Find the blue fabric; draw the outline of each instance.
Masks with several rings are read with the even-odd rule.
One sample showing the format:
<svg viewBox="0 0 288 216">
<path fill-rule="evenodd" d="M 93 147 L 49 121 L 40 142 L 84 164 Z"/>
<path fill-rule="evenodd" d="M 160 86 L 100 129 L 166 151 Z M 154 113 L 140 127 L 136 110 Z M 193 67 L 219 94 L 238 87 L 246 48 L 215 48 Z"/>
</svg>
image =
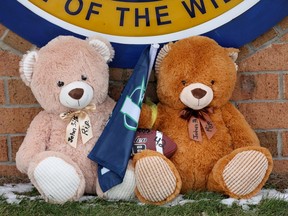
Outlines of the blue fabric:
<svg viewBox="0 0 288 216">
<path fill-rule="evenodd" d="M 128 101 L 132 102 L 136 110 L 140 110 L 144 96 L 149 73 L 149 65 L 150 61 L 149 50 L 150 45 L 144 49 L 144 50 L 129 80 L 121 94 L 120 98 L 117 103 L 108 122 L 96 144 L 88 156 L 88 158 L 97 163 L 98 163 L 98 177 L 100 186 L 103 192 L 107 191 L 114 186 L 121 183 L 123 180 L 129 159 L 130 159 L 133 141 L 138 124 L 139 116 L 138 119 L 132 116 L 133 111 L 132 110 L 125 114 L 124 103 Z M 110 170 L 102 175 L 103 168 L 104 167 Z"/>
</svg>

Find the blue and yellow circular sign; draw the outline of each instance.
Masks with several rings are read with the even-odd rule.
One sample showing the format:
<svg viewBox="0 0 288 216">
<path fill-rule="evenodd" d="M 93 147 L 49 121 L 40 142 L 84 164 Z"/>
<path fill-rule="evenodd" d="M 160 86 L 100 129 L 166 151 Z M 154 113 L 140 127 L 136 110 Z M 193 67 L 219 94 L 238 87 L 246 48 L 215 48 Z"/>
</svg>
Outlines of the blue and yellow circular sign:
<svg viewBox="0 0 288 216">
<path fill-rule="evenodd" d="M 70 34 L 80 37 L 85 37 L 98 34 L 112 42 L 116 52 L 115 58 L 111 65 L 115 67 L 132 68 L 135 64 L 141 52 L 147 44 L 156 43 L 165 43 L 178 40 L 193 35 L 205 35 L 214 39 L 223 46 L 239 47 L 259 36 L 273 26 L 288 14 L 288 0 L 282 0 L 159 0 L 12 0 L 0 0 L 0 20 L 4 25 L 38 46 L 43 46 L 50 40 L 57 36 Z"/>
</svg>

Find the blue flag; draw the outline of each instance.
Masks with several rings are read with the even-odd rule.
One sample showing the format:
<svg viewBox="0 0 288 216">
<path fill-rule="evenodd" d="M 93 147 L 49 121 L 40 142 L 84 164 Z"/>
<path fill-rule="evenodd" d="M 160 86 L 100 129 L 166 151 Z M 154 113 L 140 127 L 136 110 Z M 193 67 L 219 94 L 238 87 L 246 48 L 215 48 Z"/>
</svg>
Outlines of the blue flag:
<svg viewBox="0 0 288 216">
<path fill-rule="evenodd" d="M 104 192 L 121 183 L 123 180 L 131 154 L 132 146 L 137 128 L 143 99 L 144 99 L 145 92 L 157 51 L 160 45 L 156 44 L 148 47 L 144 50 L 139 59 L 129 80 L 121 94 L 121 95 L 113 110 L 112 114 L 102 133 L 88 157 L 90 159 L 98 164 L 98 178 L 101 189 Z"/>
</svg>

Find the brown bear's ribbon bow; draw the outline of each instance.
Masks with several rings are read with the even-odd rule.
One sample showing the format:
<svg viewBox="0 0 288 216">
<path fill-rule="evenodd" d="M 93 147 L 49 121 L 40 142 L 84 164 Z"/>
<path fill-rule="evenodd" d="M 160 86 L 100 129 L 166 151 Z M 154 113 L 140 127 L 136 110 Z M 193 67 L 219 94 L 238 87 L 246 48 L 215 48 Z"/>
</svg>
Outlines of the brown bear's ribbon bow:
<svg viewBox="0 0 288 216">
<path fill-rule="evenodd" d="M 79 130 L 80 128 L 80 132 L 83 144 L 87 142 L 93 137 L 92 128 L 91 122 L 88 113 L 87 115 L 87 111 L 92 111 L 96 109 L 96 105 L 95 104 L 91 104 L 80 110 L 75 111 L 71 111 L 65 112 L 60 114 L 60 118 L 63 120 L 69 120 L 69 122 L 66 128 L 66 136 L 65 140 L 67 144 L 71 145 L 72 147 L 76 148 L 77 144 Z"/>
<path fill-rule="evenodd" d="M 213 108 L 209 107 L 208 108 L 204 108 L 200 110 L 194 110 L 190 108 L 186 108 L 182 110 L 181 109 L 180 116 L 181 118 L 187 120 L 188 122 L 188 130 L 190 139 L 192 139 L 196 141 L 202 141 L 201 126 L 200 128 L 201 124 L 205 133 L 209 140 L 215 134 L 216 130 L 215 124 L 214 124 L 209 116 L 209 113 L 213 113 Z"/>
</svg>

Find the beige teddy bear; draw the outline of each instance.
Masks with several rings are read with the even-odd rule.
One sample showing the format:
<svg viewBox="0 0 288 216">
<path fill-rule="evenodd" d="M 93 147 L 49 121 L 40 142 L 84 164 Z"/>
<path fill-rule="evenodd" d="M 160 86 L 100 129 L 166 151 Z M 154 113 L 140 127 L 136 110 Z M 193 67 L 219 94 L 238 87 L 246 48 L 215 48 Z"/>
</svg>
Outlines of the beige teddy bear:
<svg viewBox="0 0 288 216">
<path fill-rule="evenodd" d="M 69 200 L 77 200 L 85 193 L 96 194 L 96 189 L 101 196 L 110 199 L 130 199 L 134 197 L 135 182 L 133 169 L 130 165 L 122 184 L 115 187 L 103 194 L 100 188 L 96 188 L 97 182 L 97 165 L 87 157 L 103 130 L 115 103 L 108 95 L 109 69 L 107 63 L 115 56 L 111 44 L 102 38 L 91 38 L 84 40 L 69 36 L 59 36 L 37 51 L 32 51 L 23 56 L 20 66 L 21 77 L 26 85 L 30 87 L 35 97 L 43 109 L 33 120 L 28 130 L 25 138 L 16 156 L 16 165 L 21 172 L 27 174 L 33 184 L 47 201 L 54 203 L 63 203 Z"/>
</svg>

